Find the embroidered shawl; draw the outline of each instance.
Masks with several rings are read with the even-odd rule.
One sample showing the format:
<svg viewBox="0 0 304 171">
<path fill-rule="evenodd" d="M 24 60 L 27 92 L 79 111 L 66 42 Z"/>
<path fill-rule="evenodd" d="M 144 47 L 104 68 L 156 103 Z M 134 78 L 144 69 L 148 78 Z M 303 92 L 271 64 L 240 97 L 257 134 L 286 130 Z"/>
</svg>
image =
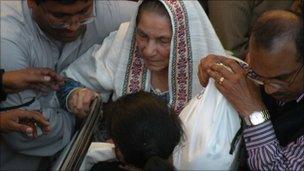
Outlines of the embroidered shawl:
<svg viewBox="0 0 304 171">
<path fill-rule="evenodd" d="M 162 2 L 169 14 L 172 26 L 172 37 L 171 42 L 168 72 L 170 104 L 176 112 L 180 112 L 186 104 L 195 94 L 199 93 L 202 89 L 197 76 L 197 69 L 201 58 L 209 54 L 225 55 L 225 52 L 209 20 L 199 2 L 194 0 L 189 1 L 175 0 L 159 0 Z M 109 92 L 113 92 L 113 100 L 120 96 L 127 94 L 136 92 L 140 90 L 150 91 L 150 72 L 145 66 L 138 52 L 134 34 L 135 30 L 137 13 L 135 14 L 130 22 L 122 24 L 118 31 L 112 34 L 104 41 L 102 45 L 93 47 L 91 51 L 86 54 L 73 64 L 65 71 L 66 75 L 73 78 L 90 87 L 100 91 L 105 101 L 109 98 Z M 143 2 L 140 0 L 139 5 Z"/>
</svg>

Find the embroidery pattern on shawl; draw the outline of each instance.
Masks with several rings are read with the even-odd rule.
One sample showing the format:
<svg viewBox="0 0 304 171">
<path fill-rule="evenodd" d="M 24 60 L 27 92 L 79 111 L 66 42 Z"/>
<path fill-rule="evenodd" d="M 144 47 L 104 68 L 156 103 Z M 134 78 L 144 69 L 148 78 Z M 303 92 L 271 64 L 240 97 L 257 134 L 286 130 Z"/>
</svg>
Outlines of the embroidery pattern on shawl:
<svg viewBox="0 0 304 171">
<path fill-rule="evenodd" d="M 147 71 L 142 60 L 138 51 L 137 45 L 135 39 L 135 35 L 134 33 L 132 40 L 132 45 L 130 51 L 129 59 L 128 61 L 128 65 L 126 69 L 126 74 L 124 84 L 123 95 L 124 95 L 137 92 L 144 89 L 144 84 L 146 79 L 146 75 Z"/>
<path fill-rule="evenodd" d="M 190 99 L 192 92 L 192 56 L 190 38 L 188 18 L 183 2 L 178 0 L 166 0 L 165 3 L 169 8 L 172 14 L 175 25 L 174 27 L 175 31 L 173 42 L 172 42 L 174 47 L 172 52 L 172 74 L 171 78 L 172 86 L 172 105 L 177 113 L 179 113 Z M 147 69 L 146 69 L 138 51 L 135 39 L 135 33 L 132 39 L 132 46 L 130 50 L 129 60 L 128 65 L 126 69 L 126 74 L 125 78 L 124 83 L 123 95 L 133 93 L 144 89 L 146 78 Z"/>
<path fill-rule="evenodd" d="M 176 0 L 169 0 L 164 2 L 168 4 L 170 9 L 173 14 L 174 23 L 176 23 L 175 28 L 174 26 L 175 32 L 173 41 L 175 39 L 174 45 L 172 59 L 172 79 L 171 77 L 172 85 L 172 102 L 174 109 L 179 114 L 183 108 L 186 104 L 191 98 L 192 90 L 192 57 L 190 37 L 189 29 L 188 16 L 184 5 L 182 1 Z"/>
</svg>

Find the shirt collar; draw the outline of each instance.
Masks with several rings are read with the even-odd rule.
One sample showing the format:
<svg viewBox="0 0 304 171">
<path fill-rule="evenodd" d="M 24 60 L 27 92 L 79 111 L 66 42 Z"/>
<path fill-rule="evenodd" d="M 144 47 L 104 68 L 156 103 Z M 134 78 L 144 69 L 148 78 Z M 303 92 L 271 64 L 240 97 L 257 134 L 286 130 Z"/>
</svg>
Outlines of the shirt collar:
<svg viewBox="0 0 304 171">
<path fill-rule="evenodd" d="M 304 97 L 304 92 L 296 99 L 296 103 L 299 103 Z M 284 106 L 286 103 L 287 102 L 279 101 L 278 99 L 277 104 L 280 106 Z"/>
<path fill-rule="evenodd" d="M 304 92 L 297 98 L 296 102 L 299 103 L 304 97 Z"/>
</svg>

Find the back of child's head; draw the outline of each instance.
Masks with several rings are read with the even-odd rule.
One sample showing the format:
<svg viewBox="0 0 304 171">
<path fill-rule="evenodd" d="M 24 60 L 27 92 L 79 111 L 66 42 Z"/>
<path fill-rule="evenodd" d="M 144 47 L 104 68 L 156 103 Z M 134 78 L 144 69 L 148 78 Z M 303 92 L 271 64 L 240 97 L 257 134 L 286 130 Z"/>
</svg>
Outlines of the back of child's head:
<svg viewBox="0 0 304 171">
<path fill-rule="evenodd" d="M 119 149 L 123 156 L 125 163 L 130 164 L 138 168 L 146 170 L 169 170 L 173 170 L 173 167 L 168 160 L 174 149 L 181 139 L 183 132 L 180 119 L 162 99 L 152 94 L 145 92 L 138 92 L 138 93 L 127 95 L 120 98 L 108 106 L 105 110 L 105 115 L 110 117 L 108 131 L 115 144 Z"/>
</svg>

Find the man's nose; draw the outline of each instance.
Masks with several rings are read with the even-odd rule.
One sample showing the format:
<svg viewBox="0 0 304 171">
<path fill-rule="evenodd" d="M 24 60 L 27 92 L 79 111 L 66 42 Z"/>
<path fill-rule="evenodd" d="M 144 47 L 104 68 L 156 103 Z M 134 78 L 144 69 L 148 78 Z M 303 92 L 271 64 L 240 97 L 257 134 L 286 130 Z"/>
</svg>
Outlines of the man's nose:
<svg viewBox="0 0 304 171">
<path fill-rule="evenodd" d="M 150 40 L 144 48 L 143 52 L 144 56 L 150 57 L 155 55 L 156 53 L 156 45 L 154 41 L 152 40 Z"/>
<path fill-rule="evenodd" d="M 77 31 L 80 26 L 80 18 L 77 16 L 72 16 L 68 22 L 68 29 L 71 31 Z"/>
</svg>

